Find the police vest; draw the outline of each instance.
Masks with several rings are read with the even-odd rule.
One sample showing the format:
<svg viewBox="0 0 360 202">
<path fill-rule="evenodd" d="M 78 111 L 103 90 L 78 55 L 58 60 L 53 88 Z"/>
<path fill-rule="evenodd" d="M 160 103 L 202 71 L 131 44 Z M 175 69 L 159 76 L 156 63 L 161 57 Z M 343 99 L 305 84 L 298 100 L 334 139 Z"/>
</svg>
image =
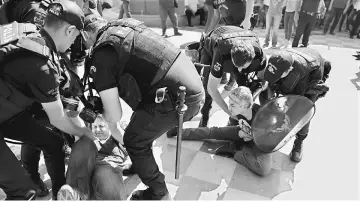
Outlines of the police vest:
<svg viewBox="0 0 360 202">
<path fill-rule="evenodd" d="M 312 49 L 308 48 L 295 48 L 286 50 L 294 57 L 294 62 L 293 67 L 295 68 L 291 71 L 287 77 L 285 77 L 280 86 L 280 90 L 283 94 L 287 94 L 294 93 L 302 95 L 304 93 L 306 86 L 309 81 L 305 78 L 315 70 L 319 70 L 323 73 L 324 60 L 320 54 L 320 53 Z"/>
<path fill-rule="evenodd" d="M 20 5 L 24 5 L 19 2 L 23 0 L 7 0 L 9 1 L 5 2 L 3 6 L 1 6 L 0 11 L 0 25 L 8 24 L 14 21 L 16 21 L 20 23 L 28 23 L 28 22 L 24 22 L 19 19 L 14 18 L 12 17 L 14 13 L 18 13 L 16 14 L 19 15 L 19 13 L 14 11 Z M 34 0 L 39 4 L 39 8 L 35 7 L 31 8 L 34 10 L 31 12 L 35 12 L 34 17 L 31 21 L 28 21 L 31 23 L 36 24 L 39 28 L 43 27 L 45 23 L 46 11 L 49 5 L 52 1 L 53 0 Z M 29 0 L 29 4 L 33 4 L 35 2 L 33 2 Z"/>
<path fill-rule="evenodd" d="M 181 51 L 168 41 L 149 29 L 141 22 L 131 18 L 128 19 L 116 20 L 107 24 L 99 33 L 97 43 L 94 45 L 93 52 L 105 45 L 109 45 L 113 46 L 118 55 L 118 62 L 126 68 L 117 73 L 119 84 L 119 95 L 132 109 L 136 109 L 138 103 L 142 100 L 142 96 L 147 94 L 152 88 L 156 84 L 164 77 L 181 52 Z"/>
<path fill-rule="evenodd" d="M 38 55 L 46 59 L 50 62 L 50 58 L 52 58 L 52 53 L 46 45 L 45 41 L 36 32 L 36 26 L 29 24 L 20 24 L 16 22 L 4 26 L 0 26 L 0 68 L 1 72 L 2 72 L 5 64 L 8 59 L 16 54 L 20 53 L 27 52 Z M 17 115 L 22 112 L 27 108 L 33 104 L 34 100 L 26 96 L 21 92 L 7 82 L 0 76 L 0 124 L 1 124 Z M 2 73 L 0 75 L 4 74 Z"/>
<path fill-rule="evenodd" d="M 233 46 L 236 43 L 241 39 L 243 41 L 247 41 L 253 45 L 255 52 L 255 57 L 252 64 L 246 69 L 242 72 L 250 73 L 248 72 L 260 71 L 265 68 L 265 61 L 263 55 L 263 51 L 262 51 L 258 37 L 250 31 L 234 26 L 222 26 L 215 29 L 206 36 L 204 43 L 204 47 L 207 52 L 212 53 L 213 48 L 216 46 L 219 48 L 221 54 L 225 60 L 231 60 L 231 56 L 230 53 Z"/>
</svg>

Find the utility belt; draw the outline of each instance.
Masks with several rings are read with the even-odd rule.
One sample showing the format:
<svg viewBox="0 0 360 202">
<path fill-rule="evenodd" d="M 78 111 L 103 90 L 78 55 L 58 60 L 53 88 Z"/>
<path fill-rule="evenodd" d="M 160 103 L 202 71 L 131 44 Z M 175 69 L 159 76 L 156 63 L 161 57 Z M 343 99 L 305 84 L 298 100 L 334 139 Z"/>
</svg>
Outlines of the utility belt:
<svg viewBox="0 0 360 202">
<path fill-rule="evenodd" d="M 310 12 L 303 10 L 299 11 L 306 14 L 307 14 L 311 16 L 314 16 L 319 13 L 315 12 Z"/>
<path fill-rule="evenodd" d="M 149 98 L 151 99 L 146 99 L 141 103 L 139 105 L 140 108 L 149 108 L 157 111 L 161 113 L 167 113 L 173 111 L 175 111 L 178 104 L 177 95 L 176 95 L 169 90 L 168 87 L 163 87 L 156 89 L 156 90 L 155 94 L 151 95 L 150 93 Z M 194 95 L 189 95 L 185 96 L 185 104 L 187 104 L 191 105 L 191 104 L 199 102 L 202 98 L 198 98 L 204 93 L 202 92 L 199 93 Z"/>
</svg>

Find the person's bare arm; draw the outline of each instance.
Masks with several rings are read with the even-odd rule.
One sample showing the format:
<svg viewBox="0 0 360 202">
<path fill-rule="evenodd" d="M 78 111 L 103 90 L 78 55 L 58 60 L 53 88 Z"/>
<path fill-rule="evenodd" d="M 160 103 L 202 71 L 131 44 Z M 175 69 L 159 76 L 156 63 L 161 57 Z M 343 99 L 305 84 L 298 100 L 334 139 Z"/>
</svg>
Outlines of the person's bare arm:
<svg viewBox="0 0 360 202">
<path fill-rule="evenodd" d="M 117 123 L 121 120 L 123 114 L 120 100 L 119 99 L 118 89 L 119 88 L 115 87 L 99 92 L 103 105 L 104 109 L 103 114 L 104 118 L 107 122 L 112 135 L 119 143 L 123 144 L 123 132 L 117 127 Z"/>
<path fill-rule="evenodd" d="M 80 137 L 83 135 L 85 135 L 91 139 L 94 140 L 94 136 L 93 132 L 89 129 L 85 127 L 80 127 L 74 124 L 71 120 L 65 113 L 60 99 L 55 100 L 57 101 L 45 103 L 41 103 L 43 107 L 43 108 L 47 114 L 51 124 L 53 125 L 60 130 L 65 132 L 66 133 Z"/>
<path fill-rule="evenodd" d="M 246 9 L 245 18 L 242 24 L 242 25 L 246 30 L 250 29 L 251 25 L 250 19 L 253 13 L 253 9 L 255 1 L 256 0 L 247 0 L 246 3 Z"/>
<path fill-rule="evenodd" d="M 209 94 L 213 99 L 219 106 L 222 110 L 230 116 L 231 116 L 231 114 L 226 103 L 222 97 L 218 89 L 219 83 L 220 85 L 221 78 L 217 78 L 210 74 L 208 83 L 207 88 Z"/>
</svg>

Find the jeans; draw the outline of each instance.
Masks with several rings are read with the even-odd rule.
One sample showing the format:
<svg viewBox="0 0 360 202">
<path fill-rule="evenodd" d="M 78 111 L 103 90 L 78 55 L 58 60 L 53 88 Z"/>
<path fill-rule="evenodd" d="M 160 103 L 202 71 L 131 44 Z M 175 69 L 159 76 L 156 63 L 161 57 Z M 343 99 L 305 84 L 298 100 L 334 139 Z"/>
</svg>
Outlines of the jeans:
<svg viewBox="0 0 360 202">
<path fill-rule="evenodd" d="M 84 200 L 126 200 L 126 192 L 122 176 L 122 172 L 124 168 L 124 161 L 112 156 L 101 154 L 94 143 L 90 138 L 83 136 L 73 146 L 69 161 L 66 179 L 66 183 L 72 187 L 78 189 L 85 196 Z"/>
<path fill-rule="evenodd" d="M 153 103 L 153 101 L 148 103 L 140 103 L 139 107 L 135 109 L 128 126 L 125 131 L 124 138 L 124 143 L 133 164 L 132 169 L 137 174 L 144 184 L 148 186 L 156 196 L 162 196 L 168 191 L 165 182 L 165 176 L 160 172 L 153 155 L 152 148 L 152 142 L 166 132 L 178 125 L 178 115 L 173 105 L 175 102 L 174 96 L 180 86 L 185 86 L 186 90 L 185 103 L 188 107 L 183 117 L 184 122 L 191 120 L 199 112 L 201 104 L 204 98 L 204 90 L 201 84 L 201 79 L 189 58 L 182 53 L 173 64 L 168 72 L 165 76 L 154 88 L 168 86 L 168 94 L 172 95 L 173 99 L 168 99 L 160 103 Z M 152 96 L 150 100 L 155 100 Z"/>
<path fill-rule="evenodd" d="M 161 25 L 163 33 L 165 33 L 167 28 L 167 24 L 166 23 L 168 15 L 170 19 L 171 20 L 174 31 L 174 32 L 178 32 L 178 20 L 176 12 L 176 8 L 174 7 L 169 8 L 165 8 L 160 5 L 159 4 L 160 12 Z"/>
<path fill-rule="evenodd" d="M 33 113 L 29 111 L 26 111 L 19 115 L 12 121 L 8 123 L 4 123 L 0 128 L 0 161 L 5 163 L 0 163 L 0 188 L 3 189 L 9 199 L 14 199 L 21 200 L 30 189 L 35 190 L 35 186 L 29 176 L 25 175 L 25 170 L 7 145 L 5 144 L 4 137 L 23 142 L 34 147 L 41 149 L 44 153 L 47 170 L 52 182 L 53 195 L 56 195 L 61 186 L 65 184 L 65 165 L 64 161 L 65 155 L 63 151 L 64 139 L 59 135 L 41 123 L 33 117 Z"/>
<path fill-rule="evenodd" d="M 351 17 L 350 20 L 351 20 L 350 22 L 352 25 L 352 31 L 351 29 L 350 36 L 352 37 L 358 34 L 358 32 L 357 31 L 360 25 L 360 10 L 356 11 L 356 17 L 354 21 Z"/>
<path fill-rule="evenodd" d="M 247 168 L 253 172 L 259 175 L 263 176 L 269 173 L 271 169 L 272 159 L 272 155 L 270 154 L 264 153 L 259 150 L 255 146 L 252 142 L 249 142 L 244 144 L 243 148 L 235 153 L 234 159 L 239 163 Z M 229 126 L 227 127 L 212 127 L 210 128 L 206 127 L 192 128 L 188 128 L 183 130 L 182 139 L 185 140 L 208 140 L 212 139 L 217 140 L 242 141 L 242 140 L 238 135 L 240 128 L 237 126 Z"/>
<path fill-rule="evenodd" d="M 349 8 L 346 13 L 347 14 L 342 14 L 342 16 L 339 23 L 339 32 L 341 31 L 343 23 L 344 23 L 344 22 L 346 18 L 346 30 L 349 30 L 349 17 L 352 12 L 352 8 Z"/>
<path fill-rule="evenodd" d="M 330 12 L 330 14 L 325 24 L 324 31 L 324 33 L 327 33 L 328 30 L 331 22 L 333 22 L 331 27 L 330 29 L 330 33 L 333 33 L 339 21 L 341 16 L 342 16 L 344 9 L 340 8 L 332 8 Z"/>
<path fill-rule="evenodd" d="M 121 6 L 119 15 L 119 19 L 122 19 L 124 15 L 125 14 L 127 18 L 132 18 L 132 16 L 130 10 L 130 3 L 127 1 L 123 1 L 122 5 Z"/>
<path fill-rule="evenodd" d="M 302 40 L 302 44 L 306 47 L 307 47 L 309 40 L 309 38 L 314 27 L 316 22 L 316 15 L 310 15 L 306 13 L 300 11 L 299 13 L 299 17 L 298 24 L 294 38 L 292 45 L 292 47 L 298 47 L 298 44 L 301 37 L 303 34 Z"/>
<path fill-rule="evenodd" d="M 266 17 L 266 23 L 265 40 L 265 45 L 268 45 L 270 40 L 270 33 L 272 30 L 272 45 L 275 46 L 277 45 L 278 36 L 277 36 L 281 19 L 282 18 L 281 14 L 279 15 L 271 15 L 269 12 Z"/>
<path fill-rule="evenodd" d="M 285 12 L 284 20 L 284 24 L 285 38 L 286 40 L 290 40 L 291 38 L 292 33 L 293 29 L 294 21 L 294 16 L 295 12 Z"/>
</svg>

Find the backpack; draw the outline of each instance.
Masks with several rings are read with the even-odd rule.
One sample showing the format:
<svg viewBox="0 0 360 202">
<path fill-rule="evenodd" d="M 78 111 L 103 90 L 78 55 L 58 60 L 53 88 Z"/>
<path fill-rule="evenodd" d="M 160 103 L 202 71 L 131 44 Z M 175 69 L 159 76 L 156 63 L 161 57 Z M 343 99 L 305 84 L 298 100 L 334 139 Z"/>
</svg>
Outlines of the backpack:
<svg viewBox="0 0 360 202">
<path fill-rule="evenodd" d="M 4 69 L 4 65 L 10 57 L 13 58 L 15 54 L 27 52 L 38 55 L 46 59 L 50 62 L 49 58 L 53 55 L 50 50 L 46 45 L 45 41 L 38 36 L 41 36 L 37 33 L 37 29 L 35 25 L 28 23 L 21 23 L 13 22 L 13 23 L 1 26 L 0 27 L 0 125 L 12 119 L 32 105 L 34 101 L 33 99 L 26 96 L 21 92 L 4 80 L 2 77 Z"/>
</svg>

